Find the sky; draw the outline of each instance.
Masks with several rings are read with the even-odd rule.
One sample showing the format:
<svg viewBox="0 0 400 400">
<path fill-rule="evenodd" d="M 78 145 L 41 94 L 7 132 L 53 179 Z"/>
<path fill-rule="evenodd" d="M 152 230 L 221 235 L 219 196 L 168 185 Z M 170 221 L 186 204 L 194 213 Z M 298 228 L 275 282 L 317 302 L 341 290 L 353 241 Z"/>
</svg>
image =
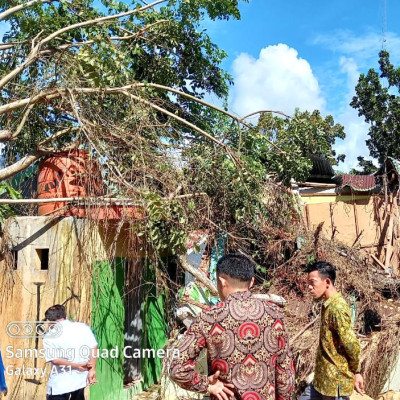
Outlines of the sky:
<svg viewBox="0 0 400 400">
<path fill-rule="evenodd" d="M 400 66 L 400 0 L 337 0 L 333 1 L 307 0 L 302 1 L 294 0 L 275 1 L 267 0 L 249 0 L 248 4 L 240 1 L 241 20 L 219 21 L 204 20 L 203 26 L 214 42 L 229 54 L 221 66 L 233 76 L 235 84 L 230 90 L 229 105 L 230 111 L 242 116 L 254 111 L 264 109 L 279 110 L 291 115 L 297 107 L 303 110 L 319 109 L 323 115 L 332 115 L 337 123 L 341 123 L 345 127 L 346 139 L 337 141 L 335 148 L 338 154 L 346 154 L 345 162 L 339 164 L 338 169 L 345 172 L 357 166 L 357 156 L 361 155 L 370 158 L 366 143 L 368 126 L 350 105 L 360 73 L 367 73 L 369 68 L 378 68 L 378 54 L 383 46 L 390 52 L 392 64 Z M 219 100 L 212 96 L 206 99 L 217 104 Z M 0 23 L 0 38 L 4 32 L 5 25 Z"/>
<path fill-rule="evenodd" d="M 266 0 L 252 0 L 240 4 L 241 21 L 205 21 L 204 25 L 213 41 L 229 54 L 222 66 L 233 76 L 235 83 L 230 92 L 229 105 L 230 110 L 242 116 L 254 111 L 265 109 L 279 110 L 291 115 L 297 107 L 303 110 L 320 109 L 323 115 L 332 115 L 337 123 L 341 123 L 345 127 L 346 139 L 337 141 L 335 148 L 338 154 L 346 154 L 345 163 L 340 163 L 337 168 L 342 171 L 347 172 L 358 164 L 357 159 L 359 155 L 369 158 L 369 152 L 366 144 L 368 125 L 349 104 L 355 93 L 355 89 L 360 73 L 367 73 L 369 68 L 378 68 L 378 55 L 383 46 L 390 52 L 392 63 L 399 67 L 400 60 L 400 0 L 342 0 L 328 1 L 306 0 L 301 2 L 297 0 L 274 1 Z"/>
</svg>

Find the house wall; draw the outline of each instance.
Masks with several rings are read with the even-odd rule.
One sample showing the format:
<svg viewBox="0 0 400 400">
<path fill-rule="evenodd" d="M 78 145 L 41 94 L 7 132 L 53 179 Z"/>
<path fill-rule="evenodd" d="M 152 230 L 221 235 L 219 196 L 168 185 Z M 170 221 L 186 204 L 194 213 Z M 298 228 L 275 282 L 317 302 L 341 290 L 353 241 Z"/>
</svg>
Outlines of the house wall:
<svg viewBox="0 0 400 400">
<path fill-rule="evenodd" d="M 42 349 L 42 340 L 33 338 L 11 338 L 5 328 L 10 321 L 34 321 L 43 319 L 45 310 L 53 304 L 61 304 L 66 300 L 67 316 L 75 320 L 84 322 L 91 325 L 102 349 L 119 345 L 123 348 L 126 323 L 134 323 L 137 317 L 132 316 L 132 321 L 126 321 L 124 298 L 124 291 L 132 292 L 128 282 L 124 280 L 123 270 L 126 259 L 133 260 L 139 268 L 143 268 L 141 262 L 136 262 L 143 257 L 132 246 L 131 229 L 126 226 L 121 227 L 113 226 L 106 228 L 87 220 L 72 217 L 62 218 L 38 217 L 18 217 L 7 223 L 4 228 L 7 245 L 18 251 L 18 264 L 15 270 L 4 261 L 0 261 L 0 293 L 1 297 L 0 314 L 2 325 L 0 332 L 0 343 L 5 367 L 9 367 L 7 372 L 16 372 L 15 368 L 46 367 L 43 358 L 28 357 L 16 358 L 16 349 Z M 160 378 L 161 360 L 141 360 L 142 382 L 129 390 L 123 389 L 122 356 L 115 360 L 110 358 L 98 361 L 98 377 L 99 383 L 91 387 L 91 396 L 97 400 L 104 398 L 127 399 Z M 166 341 L 165 313 L 162 295 L 156 295 L 154 282 L 156 277 L 146 272 L 147 276 L 143 298 L 140 305 L 143 317 L 142 344 L 148 347 L 162 348 Z M 43 377 L 27 375 L 5 375 L 9 391 L 8 399 L 45 399 L 47 377 L 50 369 L 47 365 L 47 374 Z M 37 250 L 49 248 L 48 271 L 41 270 Z M 107 260 L 111 250 L 118 256 L 116 266 Z M 40 290 L 39 319 L 37 315 L 37 302 L 38 298 L 36 282 L 41 283 Z M 79 297 L 70 299 L 72 292 Z"/>
<path fill-rule="evenodd" d="M 349 246 L 360 247 L 369 252 L 377 253 L 382 253 L 383 247 L 385 243 L 385 228 L 382 223 L 383 217 L 383 199 L 379 196 L 365 195 L 343 196 L 327 194 L 315 194 L 311 195 L 302 195 L 301 200 L 303 201 L 304 217 L 309 228 L 315 230 L 318 225 L 323 222 L 322 232 L 326 238 L 333 238 Z"/>
</svg>

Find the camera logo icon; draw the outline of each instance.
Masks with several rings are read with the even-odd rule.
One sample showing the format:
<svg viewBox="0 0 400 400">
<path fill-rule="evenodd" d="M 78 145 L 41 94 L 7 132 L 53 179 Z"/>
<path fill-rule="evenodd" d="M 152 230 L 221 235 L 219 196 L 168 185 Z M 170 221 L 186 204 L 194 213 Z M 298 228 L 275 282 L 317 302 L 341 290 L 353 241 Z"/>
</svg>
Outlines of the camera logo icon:
<svg viewBox="0 0 400 400">
<path fill-rule="evenodd" d="M 40 338 L 46 335 L 46 338 L 55 338 L 59 337 L 62 333 L 62 325 L 59 323 L 50 322 L 46 321 L 12 321 L 7 324 L 6 328 L 6 332 L 9 337 L 14 338 L 26 339 L 33 338 Z"/>
</svg>

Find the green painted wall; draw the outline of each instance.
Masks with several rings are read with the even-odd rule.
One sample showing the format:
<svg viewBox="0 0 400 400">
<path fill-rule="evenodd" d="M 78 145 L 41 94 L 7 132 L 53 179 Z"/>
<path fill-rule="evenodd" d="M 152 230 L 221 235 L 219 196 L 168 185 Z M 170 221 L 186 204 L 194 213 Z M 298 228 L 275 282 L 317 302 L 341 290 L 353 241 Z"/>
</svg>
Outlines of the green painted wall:
<svg viewBox="0 0 400 400">
<path fill-rule="evenodd" d="M 117 259 L 115 264 L 104 262 L 96 263 L 93 276 L 92 305 L 92 327 L 99 344 L 99 349 L 106 349 L 110 350 L 119 346 L 119 358 L 99 358 L 96 366 L 98 383 L 90 388 L 90 398 L 96 400 L 127 400 L 133 398 L 137 394 L 158 381 L 161 374 L 162 360 L 158 358 L 142 359 L 142 372 L 143 382 L 130 389 L 123 389 L 123 357 L 122 350 L 124 346 L 124 328 L 125 310 L 123 297 L 124 279 L 124 259 Z M 167 331 L 165 301 L 165 294 L 156 296 L 155 271 L 151 265 L 146 265 L 144 274 L 143 302 L 141 306 L 143 313 L 143 331 L 142 348 L 159 350 L 163 348 L 167 341 Z"/>
</svg>

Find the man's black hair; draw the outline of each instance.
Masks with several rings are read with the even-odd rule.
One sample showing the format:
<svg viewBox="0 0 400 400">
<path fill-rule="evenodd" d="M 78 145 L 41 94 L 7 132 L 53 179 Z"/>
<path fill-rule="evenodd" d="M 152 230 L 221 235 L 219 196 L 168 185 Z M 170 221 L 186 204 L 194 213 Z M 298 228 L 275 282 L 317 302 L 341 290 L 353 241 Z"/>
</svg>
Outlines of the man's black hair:
<svg viewBox="0 0 400 400">
<path fill-rule="evenodd" d="M 325 278 L 329 278 L 332 282 L 332 284 L 335 284 L 336 276 L 336 270 L 335 266 L 325 261 L 317 261 L 307 266 L 307 273 L 313 272 L 314 271 L 318 271 L 320 275 L 324 277 Z"/>
<path fill-rule="evenodd" d="M 62 305 L 56 304 L 58 305 L 54 305 L 45 311 L 45 319 L 49 321 L 55 321 L 66 318 L 66 311 L 64 306 Z"/>
<path fill-rule="evenodd" d="M 237 253 L 233 253 L 222 256 L 219 260 L 217 264 L 216 271 L 217 275 L 225 275 L 231 278 L 244 282 L 250 282 L 254 275 L 254 263 L 247 257 L 241 254 Z"/>
</svg>

